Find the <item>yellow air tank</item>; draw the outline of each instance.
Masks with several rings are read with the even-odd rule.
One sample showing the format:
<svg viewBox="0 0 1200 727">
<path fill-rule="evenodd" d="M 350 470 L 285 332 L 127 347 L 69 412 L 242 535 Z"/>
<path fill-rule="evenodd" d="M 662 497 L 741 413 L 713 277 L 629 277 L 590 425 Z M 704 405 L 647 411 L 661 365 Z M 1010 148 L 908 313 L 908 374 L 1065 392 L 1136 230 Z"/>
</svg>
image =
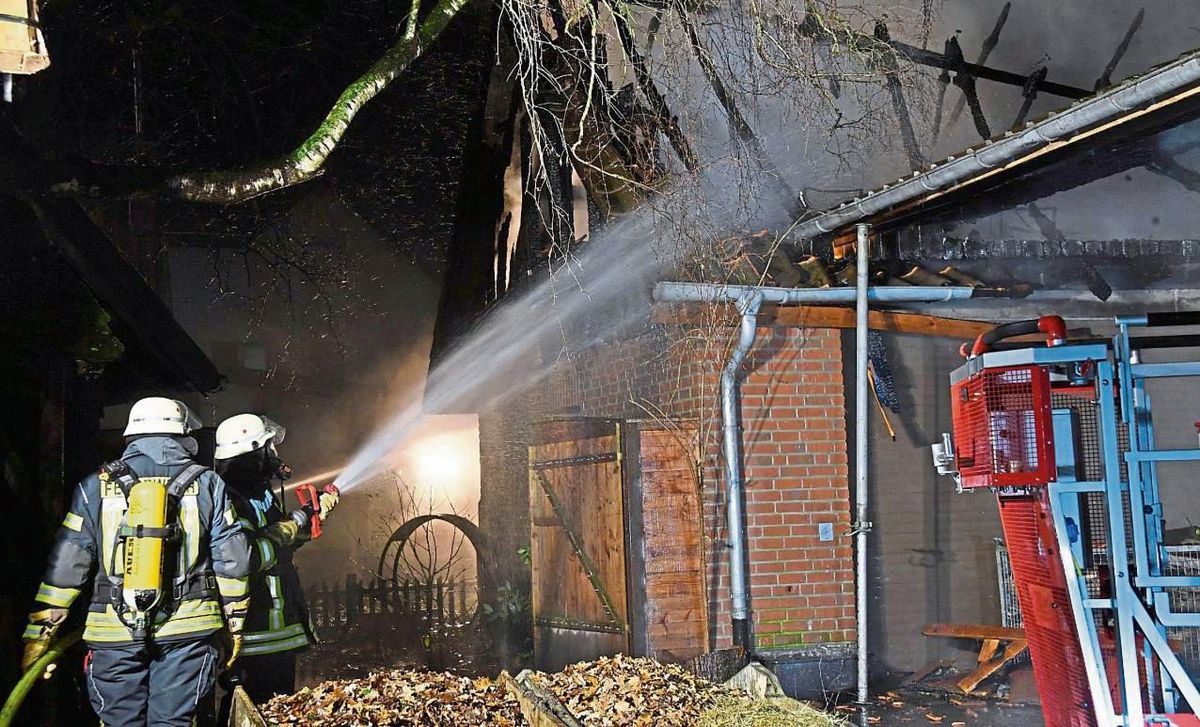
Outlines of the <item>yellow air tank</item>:
<svg viewBox="0 0 1200 727">
<path fill-rule="evenodd" d="M 135 622 L 145 628 L 149 611 L 160 601 L 162 592 L 164 539 L 163 535 L 167 516 L 167 493 L 165 484 L 158 478 L 147 478 L 139 481 L 129 490 L 126 523 L 129 529 L 124 544 L 124 562 L 122 599 L 132 613 Z"/>
</svg>

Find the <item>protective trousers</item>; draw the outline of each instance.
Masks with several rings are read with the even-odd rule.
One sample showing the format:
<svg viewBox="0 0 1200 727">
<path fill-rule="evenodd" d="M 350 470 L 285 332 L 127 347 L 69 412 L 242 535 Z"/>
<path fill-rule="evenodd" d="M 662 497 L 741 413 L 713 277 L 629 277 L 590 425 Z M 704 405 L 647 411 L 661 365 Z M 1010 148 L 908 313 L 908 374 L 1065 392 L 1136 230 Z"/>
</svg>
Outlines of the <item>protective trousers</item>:
<svg viewBox="0 0 1200 727">
<path fill-rule="evenodd" d="M 202 639 L 160 644 L 141 644 L 91 650 L 86 677 L 89 695 L 93 708 L 105 727 L 190 727 L 198 710 L 206 704 L 214 686 L 217 673 L 220 667 L 218 649 L 211 636 Z"/>
<path fill-rule="evenodd" d="M 290 695 L 296 691 L 297 658 L 300 652 L 294 650 L 278 653 L 242 657 L 235 668 L 239 670 L 243 686 L 251 700 L 258 704 L 263 704 L 278 695 Z"/>
</svg>

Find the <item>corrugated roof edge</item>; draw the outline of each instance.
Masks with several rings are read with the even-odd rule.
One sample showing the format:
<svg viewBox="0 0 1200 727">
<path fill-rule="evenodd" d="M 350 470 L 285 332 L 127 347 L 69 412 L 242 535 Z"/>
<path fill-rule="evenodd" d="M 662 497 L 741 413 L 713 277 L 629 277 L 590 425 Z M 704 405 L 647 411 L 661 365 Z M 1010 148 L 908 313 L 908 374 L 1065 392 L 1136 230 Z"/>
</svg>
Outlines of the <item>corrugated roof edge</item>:
<svg viewBox="0 0 1200 727">
<path fill-rule="evenodd" d="M 971 147 L 858 198 L 842 204 L 797 225 L 790 233 L 798 239 L 810 238 L 829 233 L 927 194 L 941 191 L 983 175 L 1021 156 L 1155 102 L 1200 83 L 1200 50 L 1193 50 L 1168 63 L 1163 64 L 1099 93 L 1025 124 L 1022 128 L 1005 132 L 975 147 Z"/>
</svg>

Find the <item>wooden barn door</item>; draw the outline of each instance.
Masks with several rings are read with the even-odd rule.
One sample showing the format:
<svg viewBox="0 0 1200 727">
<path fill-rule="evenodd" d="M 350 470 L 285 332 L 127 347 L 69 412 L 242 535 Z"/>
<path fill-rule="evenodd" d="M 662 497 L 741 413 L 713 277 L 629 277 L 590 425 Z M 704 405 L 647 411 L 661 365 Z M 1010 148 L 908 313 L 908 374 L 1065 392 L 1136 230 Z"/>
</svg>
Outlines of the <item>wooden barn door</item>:
<svg viewBox="0 0 1200 727">
<path fill-rule="evenodd" d="M 619 421 L 591 419 L 542 421 L 535 429 L 534 445 L 530 447 L 530 480 L 532 593 L 535 663 L 540 670 L 556 671 L 569 663 L 620 652 L 629 653 L 629 641 L 621 446 L 622 426 Z"/>
</svg>

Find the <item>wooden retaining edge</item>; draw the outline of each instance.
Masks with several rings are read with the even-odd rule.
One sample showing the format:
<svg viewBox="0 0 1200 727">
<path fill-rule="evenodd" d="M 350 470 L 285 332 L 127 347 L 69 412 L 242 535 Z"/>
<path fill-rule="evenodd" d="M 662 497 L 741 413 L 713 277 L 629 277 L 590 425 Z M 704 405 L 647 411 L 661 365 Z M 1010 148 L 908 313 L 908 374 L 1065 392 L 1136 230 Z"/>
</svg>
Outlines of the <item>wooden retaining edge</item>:
<svg viewBox="0 0 1200 727">
<path fill-rule="evenodd" d="M 268 723 L 248 696 L 243 687 L 235 686 L 233 693 L 228 727 L 269 727 Z"/>
<path fill-rule="evenodd" d="M 497 681 L 518 701 L 523 715 L 531 727 L 582 727 L 577 718 L 551 693 L 536 683 L 532 677 L 532 672 L 524 670 L 514 678 L 507 671 L 503 671 Z"/>
</svg>

